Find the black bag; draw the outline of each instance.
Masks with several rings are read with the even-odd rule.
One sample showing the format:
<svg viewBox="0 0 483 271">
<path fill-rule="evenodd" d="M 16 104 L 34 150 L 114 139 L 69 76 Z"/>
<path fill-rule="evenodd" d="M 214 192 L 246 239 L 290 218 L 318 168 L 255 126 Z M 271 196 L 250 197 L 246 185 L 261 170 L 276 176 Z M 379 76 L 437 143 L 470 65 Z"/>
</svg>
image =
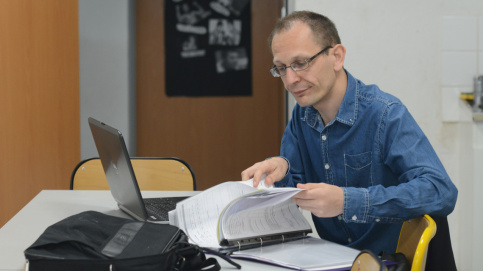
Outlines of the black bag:
<svg viewBox="0 0 483 271">
<path fill-rule="evenodd" d="M 393 264 L 388 267 L 388 271 L 409 271 L 411 270 L 411 266 L 405 255 L 401 253 L 397 253 L 391 254 L 385 252 L 381 252 L 381 259 L 393 263 Z"/>
<path fill-rule="evenodd" d="M 88 211 L 67 218 L 49 227 L 45 231 L 24 253 L 27 260 L 27 270 L 36 271 L 49 270 L 47 271 L 66 270 L 75 271 L 80 270 L 105 271 L 114 270 L 118 271 L 185 270 L 220 270 L 220 266 L 215 258 L 207 259 L 202 249 L 187 242 L 187 237 L 183 231 L 176 227 L 170 225 L 141 222 L 107 215 L 98 212 Z"/>
</svg>

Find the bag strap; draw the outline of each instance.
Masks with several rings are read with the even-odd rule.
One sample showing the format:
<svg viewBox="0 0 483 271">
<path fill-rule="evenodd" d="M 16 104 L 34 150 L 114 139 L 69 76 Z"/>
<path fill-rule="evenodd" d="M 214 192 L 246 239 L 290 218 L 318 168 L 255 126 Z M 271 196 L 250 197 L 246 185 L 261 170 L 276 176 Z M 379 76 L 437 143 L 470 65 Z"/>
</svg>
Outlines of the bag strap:
<svg viewBox="0 0 483 271">
<path fill-rule="evenodd" d="M 381 252 L 380 255 L 382 260 L 388 261 L 394 263 L 393 265 L 388 266 L 388 271 L 409 271 L 411 270 L 411 266 L 409 262 L 406 257 L 402 253 L 398 253 L 392 254 L 384 252 Z"/>
<path fill-rule="evenodd" d="M 239 269 L 242 267 L 224 255 L 210 249 L 202 248 L 192 244 L 182 242 L 178 242 L 174 254 L 176 257 L 175 269 L 181 271 L 218 271 L 222 269 L 218 262 L 215 258 L 208 258 L 207 260 L 204 251 L 206 251 L 211 254 L 213 254 L 220 257 Z"/>
<path fill-rule="evenodd" d="M 223 259 L 229 263 L 234 266 L 238 269 L 241 269 L 241 265 L 240 265 L 232 260 L 232 259 L 227 256 L 223 254 L 218 252 L 211 249 L 205 248 L 201 248 L 205 251 L 211 254 L 213 254 Z"/>
<path fill-rule="evenodd" d="M 210 258 L 205 260 L 198 265 L 194 266 L 188 261 L 183 261 L 179 266 L 178 265 L 176 270 L 183 271 L 189 271 L 187 270 L 194 271 L 217 271 L 221 270 L 221 267 L 218 262 L 215 258 Z"/>
</svg>

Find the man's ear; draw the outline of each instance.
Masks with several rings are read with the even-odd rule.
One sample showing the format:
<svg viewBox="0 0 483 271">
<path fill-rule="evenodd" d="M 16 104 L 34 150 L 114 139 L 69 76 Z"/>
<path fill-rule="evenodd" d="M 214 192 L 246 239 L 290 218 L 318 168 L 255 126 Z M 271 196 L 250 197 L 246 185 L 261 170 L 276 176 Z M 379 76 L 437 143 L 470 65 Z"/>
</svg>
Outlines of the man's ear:
<svg viewBox="0 0 483 271">
<path fill-rule="evenodd" d="M 334 46 L 334 48 L 333 53 L 335 58 L 334 65 L 334 70 L 338 71 L 342 69 L 344 64 L 346 51 L 345 47 L 341 44 L 338 44 Z"/>
</svg>

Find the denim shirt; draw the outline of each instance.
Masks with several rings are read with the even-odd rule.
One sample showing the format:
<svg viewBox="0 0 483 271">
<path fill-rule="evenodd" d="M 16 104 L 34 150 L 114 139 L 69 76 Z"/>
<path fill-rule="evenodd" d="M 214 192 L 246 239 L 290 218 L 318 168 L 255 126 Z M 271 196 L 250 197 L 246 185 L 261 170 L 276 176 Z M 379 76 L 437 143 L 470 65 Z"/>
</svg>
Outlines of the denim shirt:
<svg viewBox="0 0 483 271">
<path fill-rule="evenodd" d="M 313 216 L 314 225 L 321 238 L 361 249 L 370 249 L 376 253 L 383 251 L 391 253 L 395 251 L 402 222 L 408 219 L 426 214 L 438 216 L 446 216 L 451 213 L 455 206 L 458 191 L 450 179 L 427 138 L 401 101 L 389 94 L 382 92 L 376 85 L 366 85 L 346 71 L 348 79 L 347 89 L 335 119 L 325 126 L 318 111 L 311 106 L 303 108 L 298 105 L 294 108 L 292 118 L 285 130 L 281 146 L 281 156 L 289 161 L 289 170 L 285 178 L 274 185 L 295 187 L 298 183 L 325 183 L 342 187 L 344 194 L 344 203 L 343 214 L 333 218 L 320 218 Z"/>
</svg>

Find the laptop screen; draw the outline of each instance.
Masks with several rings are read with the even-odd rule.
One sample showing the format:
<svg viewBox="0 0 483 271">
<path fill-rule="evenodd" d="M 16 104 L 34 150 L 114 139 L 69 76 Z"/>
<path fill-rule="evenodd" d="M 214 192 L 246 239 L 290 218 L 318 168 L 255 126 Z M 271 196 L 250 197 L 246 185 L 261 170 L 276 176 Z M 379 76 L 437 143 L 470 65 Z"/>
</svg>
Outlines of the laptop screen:
<svg viewBox="0 0 483 271">
<path fill-rule="evenodd" d="M 132 212 L 136 216 L 144 220 L 147 218 L 147 215 L 138 185 L 134 173 L 130 159 L 122 134 L 118 130 L 103 123 L 93 118 L 89 118 L 89 124 L 106 176 L 110 190 L 114 198 L 117 202 L 120 208 L 129 213 Z"/>
</svg>

